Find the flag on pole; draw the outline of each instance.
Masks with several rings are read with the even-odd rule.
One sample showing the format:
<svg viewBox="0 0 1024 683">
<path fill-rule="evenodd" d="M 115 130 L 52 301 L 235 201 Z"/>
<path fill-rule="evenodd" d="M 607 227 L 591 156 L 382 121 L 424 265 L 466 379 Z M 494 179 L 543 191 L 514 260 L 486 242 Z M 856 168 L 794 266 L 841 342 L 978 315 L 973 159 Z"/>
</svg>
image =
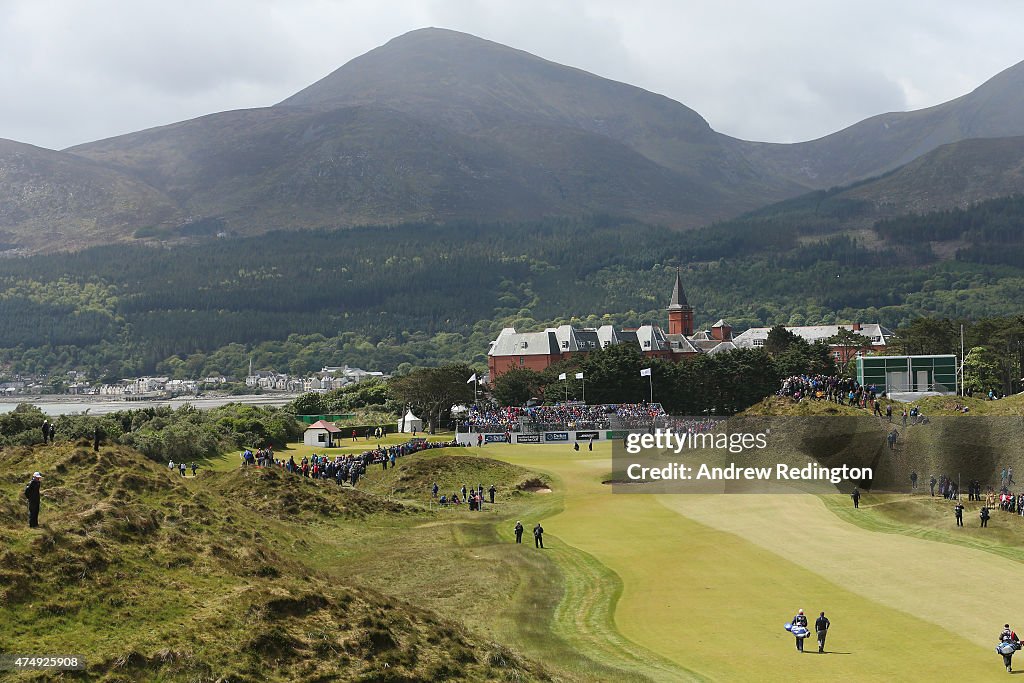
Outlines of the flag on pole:
<svg viewBox="0 0 1024 683">
<path fill-rule="evenodd" d="M 472 383 L 477 381 L 477 376 L 475 372 L 467 381 L 466 383 Z"/>
<path fill-rule="evenodd" d="M 566 380 L 566 373 L 562 372 L 558 377 L 559 380 Z"/>
<path fill-rule="evenodd" d="M 577 379 L 581 380 L 584 378 L 584 374 L 583 372 L 579 372 L 575 374 L 575 379 Z"/>
<path fill-rule="evenodd" d="M 640 370 L 640 376 L 643 377 L 649 377 L 653 374 L 651 368 L 645 368 Z"/>
</svg>

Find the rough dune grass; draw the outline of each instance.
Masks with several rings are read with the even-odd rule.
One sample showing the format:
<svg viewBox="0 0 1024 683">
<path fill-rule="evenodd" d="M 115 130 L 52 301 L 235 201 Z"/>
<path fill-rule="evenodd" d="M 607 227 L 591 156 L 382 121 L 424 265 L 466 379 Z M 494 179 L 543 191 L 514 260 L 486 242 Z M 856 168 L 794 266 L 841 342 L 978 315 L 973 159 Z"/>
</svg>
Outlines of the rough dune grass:
<svg viewBox="0 0 1024 683">
<path fill-rule="evenodd" d="M 749 453 L 751 461 L 766 456 L 778 462 L 801 458 L 834 463 L 843 462 L 852 466 L 871 466 L 875 472 L 871 488 L 889 491 L 905 491 L 909 486 L 911 472 L 916 472 L 922 481 L 945 474 L 953 479 L 960 478 L 964 485 L 975 478 L 985 486 L 999 487 L 1001 469 L 1008 467 L 1024 474 L 1024 453 L 1018 446 L 1024 439 L 1024 423 L 1016 413 L 1024 404 L 1024 396 L 1015 396 L 997 401 L 951 397 L 932 397 L 920 401 L 929 423 L 904 425 L 898 416 L 891 421 L 873 416 L 866 410 L 847 408 L 821 401 L 804 401 L 798 404 L 788 399 L 773 398 L 761 404 L 762 410 L 753 410 L 729 421 L 734 432 L 759 426 L 771 428 L 769 447 L 764 453 Z M 898 433 L 896 449 L 888 449 L 885 435 L 894 428 Z M 971 409 L 966 415 L 952 409 L 957 404 L 970 405 Z M 834 408 L 846 410 L 831 416 L 825 412 Z"/>
<path fill-rule="evenodd" d="M 500 499 L 519 494 L 530 484 L 545 484 L 540 478 L 526 470 L 485 456 L 491 452 L 486 448 L 434 449 L 402 460 L 399 468 L 390 468 L 385 471 L 379 465 L 372 467 L 367 485 L 372 490 L 379 492 L 390 492 L 408 498 L 429 499 L 435 482 L 439 487 L 439 495 L 457 493 L 462 498 L 461 488 L 464 484 L 468 489 L 476 489 L 482 485 L 487 499 L 490 486 L 495 485 Z"/>
<path fill-rule="evenodd" d="M 923 486 L 918 494 L 866 494 L 862 500 L 859 510 L 854 510 L 845 498 L 825 495 L 822 500 L 828 510 L 844 521 L 876 533 L 896 534 L 957 545 L 994 554 L 1000 557 L 1024 563 L 1024 518 L 996 509 L 992 510 L 988 528 L 981 528 L 979 514 L 982 503 L 964 500 L 964 527 L 956 527 L 953 508 L 955 501 L 929 496 L 927 486 Z"/>
<path fill-rule="evenodd" d="M 999 400 L 990 401 L 982 397 L 968 397 L 950 396 L 930 397 L 914 402 L 927 415 L 955 415 L 962 414 L 962 407 L 968 408 L 968 414 L 975 415 L 1006 416 L 1024 416 L 1024 394 L 1016 394 Z"/>
<path fill-rule="evenodd" d="M 0 587 L 0 652 L 75 652 L 87 656 L 88 677 L 95 680 L 284 681 L 343 680 L 387 681 L 482 680 L 548 680 L 547 670 L 511 649 L 481 637 L 454 619 L 384 592 L 354 574 L 343 578 L 308 560 L 314 549 L 323 556 L 351 528 L 365 528 L 369 519 L 397 525 L 409 515 L 395 514 L 396 504 L 317 482 L 299 482 L 315 506 L 289 508 L 293 499 L 282 473 L 243 472 L 185 479 L 125 448 L 104 448 L 97 455 L 84 446 L 9 449 L 0 453 Z M 46 473 L 41 529 L 28 530 L 18 496 L 29 474 L 37 469 Z M 333 529 L 336 533 L 310 533 L 309 529 Z"/>
</svg>

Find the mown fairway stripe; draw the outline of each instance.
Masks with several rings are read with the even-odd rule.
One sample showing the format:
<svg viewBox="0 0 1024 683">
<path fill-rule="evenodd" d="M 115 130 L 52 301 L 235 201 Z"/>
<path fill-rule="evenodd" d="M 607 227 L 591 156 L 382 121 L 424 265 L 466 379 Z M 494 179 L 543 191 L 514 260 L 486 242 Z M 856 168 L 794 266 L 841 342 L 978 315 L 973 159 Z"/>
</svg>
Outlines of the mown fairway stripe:
<svg viewBox="0 0 1024 683">
<path fill-rule="evenodd" d="M 986 613 L 986 606 L 997 610 L 1004 593 L 985 581 L 1005 579 L 1015 567 L 1006 560 L 991 573 L 992 555 L 956 548 L 969 554 L 947 559 L 952 546 L 865 531 L 839 521 L 811 496 L 663 496 L 614 494 L 599 481 L 610 468 L 606 447 L 592 455 L 563 454 L 558 448 L 496 449 L 489 455 L 557 474 L 565 487 L 564 511 L 543 522 L 550 534 L 595 558 L 620 577 L 624 586 L 615 613 L 616 628 L 627 639 L 714 680 L 788 680 L 805 674 L 825 680 L 948 680 L 957 670 L 978 681 L 1004 672 L 991 646 L 996 632 L 991 626 L 1024 611 Z M 796 654 L 793 640 L 781 627 L 801 606 L 810 612 L 825 609 L 835 624 L 827 646 L 833 655 Z M 954 560 L 963 565 L 950 577 L 944 569 Z M 970 603 L 970 628 L 964 628 L 966 603 Z M 949 599 L 954 589 L 961 591 L 952 607 Z M 968 576 L 985 577 L 969 585 Z"/>
</svg>

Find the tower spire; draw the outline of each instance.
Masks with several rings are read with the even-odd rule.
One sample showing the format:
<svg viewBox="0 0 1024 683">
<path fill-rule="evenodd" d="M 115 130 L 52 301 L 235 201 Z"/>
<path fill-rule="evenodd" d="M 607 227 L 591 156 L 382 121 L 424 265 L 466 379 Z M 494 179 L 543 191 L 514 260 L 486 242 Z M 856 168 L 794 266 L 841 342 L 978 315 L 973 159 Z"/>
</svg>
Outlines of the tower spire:
<svg viewBox="0 0 1024 683">
<path fill-rule="evenodd" d="M 676 277 L 668 310 L 669 318 L 669 334 L 677 334 L 689 337 L 693 334 L 693 325 L 694 317 L 692 308 L 688 303 L 681 281 L 681 269 L 677 268 Z"/>
<path fill-rule="evenodd" d="M 689 306 L 681 282 L 681 269 L 677 266 L 677 270 L 675 282 L 672 293 L 669 310 L 676 310 Z"/>
</svg>

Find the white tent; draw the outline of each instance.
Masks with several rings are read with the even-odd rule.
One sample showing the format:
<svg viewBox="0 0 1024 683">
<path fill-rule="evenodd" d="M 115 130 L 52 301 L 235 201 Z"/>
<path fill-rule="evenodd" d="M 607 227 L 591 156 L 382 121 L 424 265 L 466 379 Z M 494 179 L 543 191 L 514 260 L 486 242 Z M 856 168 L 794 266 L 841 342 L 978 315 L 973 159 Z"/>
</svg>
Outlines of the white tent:
<svg viewBox="0 0 1024 683">
<path fill-rule="evenodd" d="M 419 432 L 423 431 L 423 423 L 421 419 L 417 417 L 409 410 L 408 410 L 404 418 L 397 423 L 398 431 L 404 433 Z"/>
</svg>

